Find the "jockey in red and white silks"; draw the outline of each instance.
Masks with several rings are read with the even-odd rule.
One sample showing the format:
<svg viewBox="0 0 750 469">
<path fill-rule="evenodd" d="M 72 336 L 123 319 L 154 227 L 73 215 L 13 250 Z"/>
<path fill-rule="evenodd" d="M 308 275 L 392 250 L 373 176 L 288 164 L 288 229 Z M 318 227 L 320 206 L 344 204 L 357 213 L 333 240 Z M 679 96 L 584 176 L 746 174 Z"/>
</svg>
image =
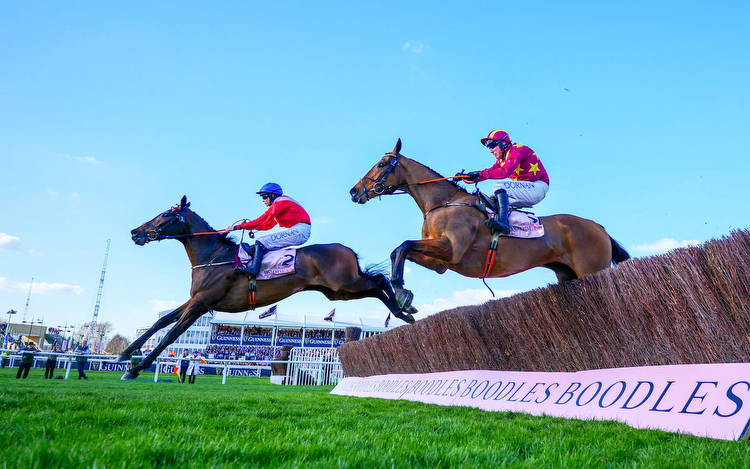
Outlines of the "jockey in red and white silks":
<svg viewBox="0 0 750 469">
<path fill-rule="evenodd" d="M 311 221 L 309 215 L 300 204 L 290 197 L 283 194 L 281 187 L 275 183 L 267 183 L 257 192 L 261 197 L 265 205 L 269 207 L 259 218 L 227 228 L 227 232 L 241 229 L 254 230 L 268 230 L 277 225 L 287 229 L 256 238 L 252 265 L 246 269 L 239 269 L 251 275 L 257 275 L 264 251 L 280 249 L 286 247 L 302 245 L 309 239 L 311 232 Z"/>
</svg>

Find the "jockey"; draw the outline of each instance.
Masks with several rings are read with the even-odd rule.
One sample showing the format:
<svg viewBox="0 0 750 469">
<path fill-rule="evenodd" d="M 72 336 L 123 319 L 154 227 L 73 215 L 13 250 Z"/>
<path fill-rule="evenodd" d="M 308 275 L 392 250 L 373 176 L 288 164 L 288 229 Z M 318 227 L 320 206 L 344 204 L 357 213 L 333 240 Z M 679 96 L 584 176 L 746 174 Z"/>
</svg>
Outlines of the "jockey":
<svg viewBox="0 0 750 469">
<path fill-rule="evenodd" d="M 497 180 L 493 187 L 495 196 L 498 201 L 498 209 L 496 215 L 486 221 L 487 226 L 505 234 L 509 233 L 510 227 L 508 220 L 510 205 L 521 207 L 531 207 L 539 202 L 545 197 L 549 187 L 549 177 L 539 158 L 532 149 L 524 145 L 512 143 L 508 134 L 503 130 L 493 130 L 485 138 L 481 139 L 481 143 L 490 150 L 497 161 L 489 168 L 479 171 L 468 172 L 469 179 L 463 179 L 463 182 L 472 184 L 489 179 Z"/>
<path fill-rule="evenodd" d="M 246 222 L 227 228 L 226 231 L 232 231 L 241 229 L 252 230 L 269 230 L 277 224 L 286 229 L 257 238 L 254 248 L 252 265 L 245 269 L 236 269 L 252 275 L 257 275 L 260 269 L 261 261 L 265 252 L 291 246 L 295 246 L 303 244 L 309 239 L 311 231 L 311 222 L 308 213 L 293 199 L 283 194 L 282 188 L 278 184 L 270 182 L 262 186 L 258 192 L 268 209 L 259 217 L 254 220 Z"/>
</svg>

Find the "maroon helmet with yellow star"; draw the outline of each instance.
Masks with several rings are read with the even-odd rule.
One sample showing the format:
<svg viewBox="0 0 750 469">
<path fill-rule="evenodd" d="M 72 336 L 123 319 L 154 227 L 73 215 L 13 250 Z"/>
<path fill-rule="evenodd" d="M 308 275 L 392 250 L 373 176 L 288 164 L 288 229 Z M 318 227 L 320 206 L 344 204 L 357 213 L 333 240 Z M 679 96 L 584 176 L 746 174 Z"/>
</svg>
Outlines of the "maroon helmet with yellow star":
<svg viewBox="0 0 750 469">
<path fill-rule="evenodd" d="M 510 143 L 511 141 L 508 133 L 501 129 L 490 131 L 486 137 L 481 139 L 481 143 L 486 146 L 488 142 L 492 141 L 499 142 L 505 142 Z"/>
</svg>

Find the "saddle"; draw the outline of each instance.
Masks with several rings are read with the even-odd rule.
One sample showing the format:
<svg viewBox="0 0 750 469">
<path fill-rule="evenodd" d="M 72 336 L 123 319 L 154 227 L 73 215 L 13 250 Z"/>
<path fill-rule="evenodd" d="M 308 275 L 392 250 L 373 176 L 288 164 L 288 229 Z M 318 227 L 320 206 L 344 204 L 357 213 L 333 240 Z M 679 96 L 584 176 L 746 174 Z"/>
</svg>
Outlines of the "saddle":
<svg viewBox="0 0 750 469">
<path fill-rule="evenodd" d="M 510 233 L 501 235 L 501 236 L 530 239 L 544 236 L 544 228 L 540 219 L 533 212 L 529 211 L 524 207 L 516 206 L 511 204 L 509 208 L 509 215 L 508 220 L 511 227 Z M 488 196 L 478 190 L 474 194 L 477 209 L 489 218 L 499 211 L 498 202 L 496 198 Z"/>
</svg>

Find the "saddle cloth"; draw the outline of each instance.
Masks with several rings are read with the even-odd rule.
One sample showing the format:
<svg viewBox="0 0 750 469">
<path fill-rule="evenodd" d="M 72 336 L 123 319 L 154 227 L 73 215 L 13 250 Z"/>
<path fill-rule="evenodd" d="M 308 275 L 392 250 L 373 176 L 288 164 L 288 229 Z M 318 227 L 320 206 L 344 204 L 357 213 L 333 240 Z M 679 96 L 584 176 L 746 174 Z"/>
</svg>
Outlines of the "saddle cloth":
<svg viewBox="0 0 750 469">
<path fill-rule="evenodd" d="M 520 209 L 511 205 L 509 216 L 509 222 L 511 229 L 509 234 L 502 234 L 501 236 L 529 239 L 538 238 L 544 236 L 545 231 L 540 219 L 534 213 Z M 495 208 L 498 201 L 477 190 L 474 194 L 476 198 L 476 205 L 482 212 L 482 208 L 488 217 L 493 217 L 495 213 Z"/>
<path fill-rule="evenodd" d="M 511 229 L 510 233 L 501 235 L 501 236 L 530 239 L 537 238 L 544 236 L 545 231 L 540 219 L 534 213 L 515 209 L 511 209 L 509 216 L 509 222 Z M 494 216 L 494 212 L 488 206 L 487 211 L 488 218 Z"/>
<path fill-rule="evenodd" d="M 274 250 L 265 253 L 262 260 L 260 271 L 256 280 L 268 280 L 296 273 L 296 258 L 297 248 L 284 248 L 286 249 Z M 246 243 L 242 243 L 239 247 L 237 256 L 242 267 L 247 267 L 252 258 L 251 251 L 251 247 Z"/>
</svg>

